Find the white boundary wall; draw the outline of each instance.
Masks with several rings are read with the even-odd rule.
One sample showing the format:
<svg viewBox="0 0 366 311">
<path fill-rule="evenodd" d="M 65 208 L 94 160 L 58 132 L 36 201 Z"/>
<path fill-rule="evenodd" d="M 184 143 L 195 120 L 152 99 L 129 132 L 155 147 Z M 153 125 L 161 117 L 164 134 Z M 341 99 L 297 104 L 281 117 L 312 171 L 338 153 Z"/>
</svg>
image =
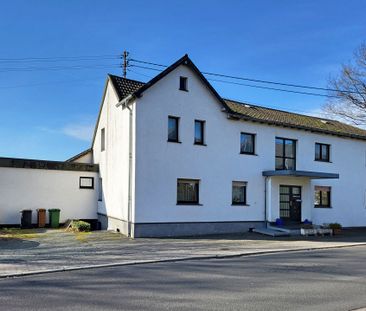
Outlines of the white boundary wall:
<svg viewBox="0 0 366 311">
<path fill-rule="evenodd" d="M 33 209 L 33 222 L 36 223 L 36 209 L 41 208 L 49 209 L 56 208 L 61 209 L 60 218 L 61 224 L 68 219 L 97 219 L 97 211 L 98 173 L 92 172 L 55 170 L 37 169 L 9 168 L 0 167 L 0 224 L 20 224 L 20 210 L 25 209 Z M 79 179 L 81 176 L 90 177 L 94 177 L 94 189 L 79 189 Z"/>
</svg>

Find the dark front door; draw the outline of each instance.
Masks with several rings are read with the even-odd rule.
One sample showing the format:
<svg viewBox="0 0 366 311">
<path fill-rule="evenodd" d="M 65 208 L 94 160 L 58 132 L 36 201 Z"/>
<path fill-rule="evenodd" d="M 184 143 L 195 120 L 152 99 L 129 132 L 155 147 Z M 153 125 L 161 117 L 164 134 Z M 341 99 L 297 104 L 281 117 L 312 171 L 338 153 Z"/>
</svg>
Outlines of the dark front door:
<svg viewBox="0 0 366 311">
<path fill-rule="evenodd" d="M 301 186 L 290 186 L 280 185 L 280 218 L 296 222 L 301 222 Z"/>
</svg>

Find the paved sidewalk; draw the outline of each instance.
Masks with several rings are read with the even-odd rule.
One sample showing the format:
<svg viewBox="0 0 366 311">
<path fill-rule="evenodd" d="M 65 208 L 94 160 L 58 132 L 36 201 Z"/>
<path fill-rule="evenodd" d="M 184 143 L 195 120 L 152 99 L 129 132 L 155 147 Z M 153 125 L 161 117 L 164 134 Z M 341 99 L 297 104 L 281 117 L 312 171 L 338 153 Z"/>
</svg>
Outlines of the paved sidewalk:
<svg viewBox="0 0 366 311">
<path fill-rule="evenodd" d="M 0 277 L 45 272 L 49 270 L 66 270 L 108 265 L 131 264 L 148 262 L 231 256 L 247 255 L 283 251 L 292 251 L 308 249 L 319 249 L 333 247 L 346 247 L 355 245 L 366 245 L 366 230 L 344 230 L 344 235 L 329 237 L 290 237 L 272 238 L 253 233 L 247 233 L 238 235 L 172 239 L 129 239 L 117 233 L 102 231 L 80 234 L 76 234 L 59 230 L 44 230 L 40 232 L 32 230 L 6 234 L 0 230 Z"/>
</svg>

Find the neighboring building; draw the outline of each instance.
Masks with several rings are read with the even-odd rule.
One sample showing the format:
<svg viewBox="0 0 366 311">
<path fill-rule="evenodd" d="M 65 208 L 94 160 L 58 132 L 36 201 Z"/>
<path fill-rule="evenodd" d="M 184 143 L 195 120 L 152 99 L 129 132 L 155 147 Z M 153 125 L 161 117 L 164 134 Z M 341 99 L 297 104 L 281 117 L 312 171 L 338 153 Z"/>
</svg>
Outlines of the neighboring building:
<svg viewBox="0 0 366 311">
<path fill-rule="evenodd" d="M 79 195 L 83 196 L 83 202 L 79 202 L 85 218 L 98 217 L 104 229 L 112 229 L 134 237 L 151 237 L 240 232 L 260 227 L 279 218 L 289 222 L 302 222 L 306 219 L 316 224 L 338 222 L 347 227 L 366 226 L 366 131 L 335 121 L 306 116 L 234 101 L 221 98 L 186 55 L 148 82 L 144 83 L 111 75 L 108 76 L 92 144 L 92 148 L 60 164 L 60 169 L 75 165 L 73 174 L 65 173 L 64 187 L 74 194 L 68 199 L 68 195 L 59 199 L 64 203 L 71 202 L 75 215 L 68 218 L 77 218 Z M 93 190 L 80 189 L 76 181 L 84 175 L 93 178 Z M 53 182 L 50 197 L 62 195 L 55 190 L 57 182 L 53 179 L 43 181 L 48 185 Z M 11 187 L 13 196 L 8 196 L 8 201 L 15 200 L 18 189 L 15 182 Z M 37 206 L 46 201 L 44 195 Z M 24 185 L 22 191 L 27 191 Z"/>
<path fill-rule="evenodd" d="M 300 222 L 306 219 L 316 224 L 338 222 L 345 226 L 366 226 L 365 192 L 366 188 L 366 131 L 338 122 L 251 105 L 221 98 L 186 55 L 146 84 L 137 81 L 109 75 L 107 81 L 92 144 L 93 160 L 100 168 L 100 181 L 103 191 L 99 194 L 98 215 L 104 228 L 113 229 L 134 237 L 188 235 L 244 231 L 281 218 L 287 221 Z"/>
</svg>

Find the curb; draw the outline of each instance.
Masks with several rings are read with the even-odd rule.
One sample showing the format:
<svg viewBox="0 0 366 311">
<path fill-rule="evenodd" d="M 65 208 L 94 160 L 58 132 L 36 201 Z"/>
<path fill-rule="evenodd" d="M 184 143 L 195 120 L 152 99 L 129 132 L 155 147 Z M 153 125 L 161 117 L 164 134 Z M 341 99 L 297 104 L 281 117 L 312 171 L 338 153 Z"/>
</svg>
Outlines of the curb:
<svg viewBox="0 0 366 311">
<path fill-rule="evenodd" d="M 89 265 L 82 266 L 76 267 L 67 267 L 55 269 L 36 270 L 27 272 L 14 273 L 5 275 L 0 275 L 0 279 L 12 278 L 46 274 L 74 271 L 78 271 L 96 269 L 114 267 L 130 266 L 148 264 L 165 263 L 187 261 L 218 259 L 222 259 L 242 257 L 250 257 L 268 255 L 272 254 L 293 253 L 309 251 L 314 251 L 332 249 L 349 248 L 351 247 L 366 246 L 366 243 L 360 243 L 354 244 L 332 246 L 316 247 L 309 248 L 289 249 L 285 249 L 262 251 L 224 255 L 195 256 L 178 258 L 163 259 L 153 260 L 146 260 L 126 262 L 113 263 L 109 264 Z"/>
</svg>

